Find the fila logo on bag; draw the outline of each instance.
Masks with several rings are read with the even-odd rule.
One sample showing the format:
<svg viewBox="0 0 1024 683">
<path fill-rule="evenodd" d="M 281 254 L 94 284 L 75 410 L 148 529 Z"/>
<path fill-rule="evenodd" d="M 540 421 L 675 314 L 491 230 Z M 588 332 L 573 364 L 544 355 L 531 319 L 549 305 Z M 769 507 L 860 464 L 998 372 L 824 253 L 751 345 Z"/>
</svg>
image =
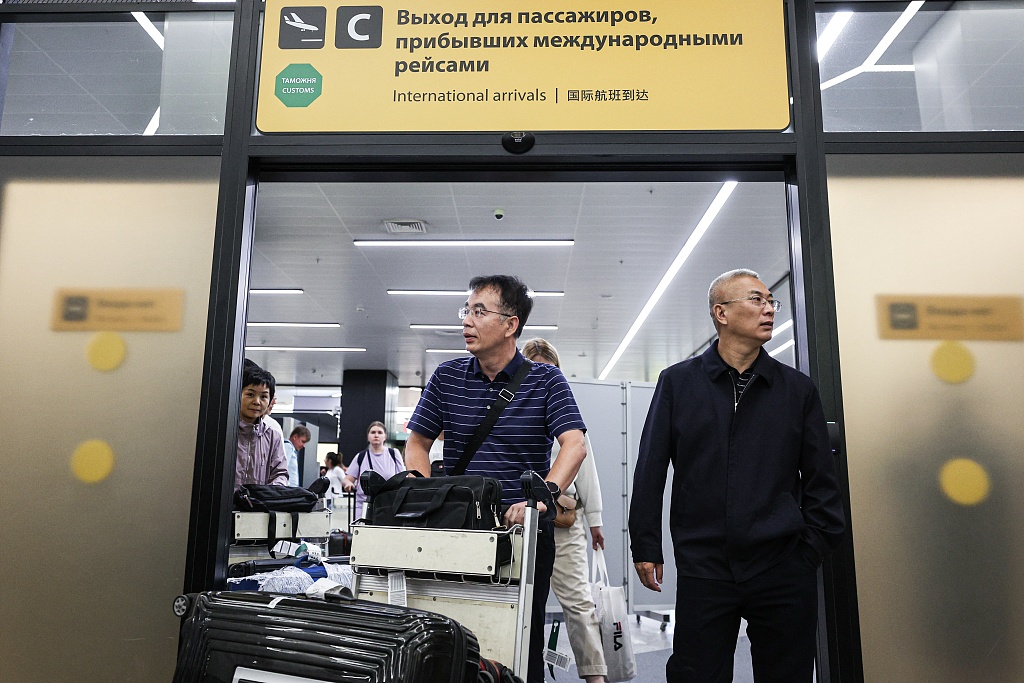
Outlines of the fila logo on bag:
<svg viewBox="0 0 1024 683">
<path fill-rule="evenodd" d="M 623 626 L 621 621 L 617 622 L 613 622 L 614 631 L 613 632 L 613 648 L 616 652 L 623 648 Z"/>
</svg>

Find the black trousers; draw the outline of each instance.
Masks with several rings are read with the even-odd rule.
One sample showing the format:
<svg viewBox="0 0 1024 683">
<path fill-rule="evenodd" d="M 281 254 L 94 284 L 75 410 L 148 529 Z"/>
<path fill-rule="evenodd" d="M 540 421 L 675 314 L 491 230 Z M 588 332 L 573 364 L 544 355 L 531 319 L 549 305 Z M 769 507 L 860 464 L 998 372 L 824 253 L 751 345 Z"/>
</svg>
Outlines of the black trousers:
<svg viewBox="0 0 1024 683">
<path fill-rule="evenodd" d="M 730 683 L 733 678 L 733 661 L 741 618 L 747 619 L 754 683 L 811 683 L 815 652 L 817 617 L 817 558 L 814 549 L 800 541 L 794 550 L 775 566 L 742 583 L 680 576 L 677 582 L 676 623 L 672 654 L 666 666 L 667 682 L 672 683 Z"/>
<path fill-rule="evenodd" d="M 552 522 L 539 522 L 533 594 L 527 683 L 545 683 L 544 667 L 546 605 L 550 587 L 550 581 L 555 558 L 554 526 Z"/>
</svg>

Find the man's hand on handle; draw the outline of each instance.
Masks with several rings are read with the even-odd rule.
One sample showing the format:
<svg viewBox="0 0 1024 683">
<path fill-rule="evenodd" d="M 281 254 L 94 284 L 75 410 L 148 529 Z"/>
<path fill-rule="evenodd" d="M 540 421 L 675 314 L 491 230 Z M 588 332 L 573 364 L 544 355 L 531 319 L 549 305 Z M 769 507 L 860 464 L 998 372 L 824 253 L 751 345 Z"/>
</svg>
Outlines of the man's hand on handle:
<svg viewBox="0 0 1024 683">
<path fill-rule="evenodd" d="M 664 565 L 647 562 L 635 562 L 634 566 L 641 581 L 644 586 L 649 589 L 657 592 L 661 592 L 661 588 L 660 584 L 662 583 Z"/>
<path fill-rule="evenodd" d="M 511 505 L 504 515 L 505 526 L 510 527 L 517 524 L 523 524 L 525 517 L 525 510 L 527 503 L 524 501 Z M 538 512 L 544 512 L 548 508 L 542 503 L 538 502 L 537 506 Z"/>
</svg>

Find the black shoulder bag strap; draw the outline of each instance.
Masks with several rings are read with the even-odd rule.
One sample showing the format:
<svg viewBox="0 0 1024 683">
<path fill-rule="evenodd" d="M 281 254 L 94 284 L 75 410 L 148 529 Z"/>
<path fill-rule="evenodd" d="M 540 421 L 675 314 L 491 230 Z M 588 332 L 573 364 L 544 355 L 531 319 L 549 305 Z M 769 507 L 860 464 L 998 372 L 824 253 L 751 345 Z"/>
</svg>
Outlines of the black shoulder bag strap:
<svg viewBox="0 0 1024 683">
<path fill-rule="evenodd" d="M 525 358 L 505 388 L 498 393 L 498 397 L 492 405 L 489 411 L 468 442 L 464 452 L 452 472 L 454 476 L 463 475 L 469 463 L 490 432 L 504 408 L 514 399 L 515 394 L 522 382 L 529 373 L 534 363 Z"/>
</svg>

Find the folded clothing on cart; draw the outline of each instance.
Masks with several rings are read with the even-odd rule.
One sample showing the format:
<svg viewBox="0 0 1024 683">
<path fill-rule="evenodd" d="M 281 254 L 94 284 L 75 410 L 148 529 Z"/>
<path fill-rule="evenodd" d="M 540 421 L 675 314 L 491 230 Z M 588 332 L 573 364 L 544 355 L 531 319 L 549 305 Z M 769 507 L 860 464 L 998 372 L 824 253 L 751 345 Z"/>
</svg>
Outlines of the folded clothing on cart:
<svg viewBox="0 0 1024 683">
<path fill-rule="evenodd" d="M 243 576 L 227 578 L 228 589 L 234 591 L 251 590 L 297 595 L 306 594 L 318 579 L 328 579 L 335 585 L 345 586 L 351 589 L 353 585 L 352 570 L 349 565 L 332 563 L 314 564 L 293 560 L 292 564 L 272 571 Z"/>
</svg>

